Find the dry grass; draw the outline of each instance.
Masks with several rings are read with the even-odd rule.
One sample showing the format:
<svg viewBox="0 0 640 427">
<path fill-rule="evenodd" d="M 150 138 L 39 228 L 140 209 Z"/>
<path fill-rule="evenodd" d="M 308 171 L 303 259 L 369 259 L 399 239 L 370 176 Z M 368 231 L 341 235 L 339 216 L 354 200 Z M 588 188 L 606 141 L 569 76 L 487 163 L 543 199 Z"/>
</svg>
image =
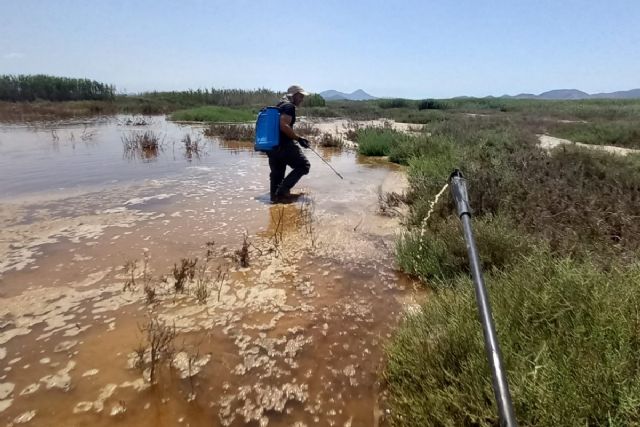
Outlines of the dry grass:
<svg viewBox="0 0 640 427">
<path fill-rule="evenodd" d="M 208 137 L 219 137 L 226 140 L 243 141 L 250 141 L 255 139 L 255 129 L 253 125 L 239 124 L 212 124 L 204 130 L 204 135 Z"/>
<path fill-rule="evenodd" d="M 314 137 L 320 135 L 320 130 L 313 125 L 312 123 L 308 122 L 297 122 L 295 125 L 295 132 L 299 135 L 306 137 Z"/>
<path fill-rule="evenodd" d="M 109 115 L 117 113 L 118 107 L 115 103 L 106 101 L 79 101 L 57 102 L 40 101 L 32 102 L 8 102 L 0 101 L 0 121 L 5 122 L 21 122 L 44 121 L 67 119 L 100 115 Z"/>
<path fill-rule="evenodd" d="M 394 192 L 383 193 L 379 187 L 378 196 L 378 213 L 383 216 L 394 217 L 400 215 L 399 207 L 407 202 L 407 198 L 405 195 Z"/>
<path fill-rule="evenodd" d="M 332 147 L 339 148 L 344 146 L 344 141 L 341 137 L 334 135 L 330 133 L 323 133 L 317 141 L 320 146 L 327 147 Z"/>
</svg>

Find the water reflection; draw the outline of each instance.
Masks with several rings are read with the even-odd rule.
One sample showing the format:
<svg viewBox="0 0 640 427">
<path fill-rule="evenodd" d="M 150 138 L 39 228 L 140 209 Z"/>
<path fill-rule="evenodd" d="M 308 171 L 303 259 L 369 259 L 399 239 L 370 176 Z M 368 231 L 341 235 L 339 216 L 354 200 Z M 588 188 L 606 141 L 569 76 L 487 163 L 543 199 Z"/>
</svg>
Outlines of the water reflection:
<svg viewBox="0 0 640 427">
<path fill-rule="evenodd" d="M 225 139 L 218 137 L 209 137 L 211 140 L 216 142 L 220 148 L 224 149 L 229 152 L 234 154 L 238 154 L 242 152 L 256 153 L 254 149 L 254 143 L 251 141 L 246 141 Z"/>
<path fill-rule="evenodd" d="M 129 149 L 125 147 L 123 154 L 123 158 L 129 161 L 133 161 L 140 160 L 144 163 L 148 163 L 157 161 L 159 154 L 162 150 L 161 148 L 156 146 L 156 147 L 137 148 Z"/>
</svg>

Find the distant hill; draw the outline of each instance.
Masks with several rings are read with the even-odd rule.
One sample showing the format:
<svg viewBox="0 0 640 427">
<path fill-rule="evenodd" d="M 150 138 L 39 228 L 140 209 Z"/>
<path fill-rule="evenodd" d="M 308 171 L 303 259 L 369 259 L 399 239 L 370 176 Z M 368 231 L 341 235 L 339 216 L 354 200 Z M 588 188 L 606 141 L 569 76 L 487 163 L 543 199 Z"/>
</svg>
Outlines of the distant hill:
<svg viewBox="0 0 640 427">
<path fill-rule="evenodd" d="M 640 89 L 634 89 L 626 91 L 619 91 L 608 93 L 589 94 L 585 92 L 575 89 L 559 89 L 545 92 L 538 95 L 526 93 L 515 95 L 516 96 L 503 95 L 503 98 L 530 99 L 559 100 L 570 100 L 593 99 L 640 99 Z"/>
<path fill-rule="evenodd" d="M 334 90 L 327 90 L 319 93 L 323 98 L 328 101 L 335 100 L 351 100 L 356 101 L 378 99 L 362 90 L 363 89 L 359 89 L 349 94 L 341 92 Z"/>
</svg>

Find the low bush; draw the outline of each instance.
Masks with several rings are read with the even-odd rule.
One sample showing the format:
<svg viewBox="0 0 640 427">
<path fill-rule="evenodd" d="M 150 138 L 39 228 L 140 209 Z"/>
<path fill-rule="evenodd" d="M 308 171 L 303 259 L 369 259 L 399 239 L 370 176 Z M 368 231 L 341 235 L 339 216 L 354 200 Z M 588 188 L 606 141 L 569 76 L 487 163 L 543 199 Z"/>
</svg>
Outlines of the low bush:
<svg viewBox="0 0 640 427">
<path fill-rule="evenodd" d="M 445 220 L 426 222 L 401 235 L 396 245 L 396 256 L 398 264 L 402 270 L 419 278 L 432 287 L 447 287 L 453 284 L 450 280 L 461 274 L 469 274 L 467 249 L 458 217 L 453 216 Z M 504 218 L 488 216 L 474 220 L 473 225 L 479 253 L 484 270 L 501 269 L 518 259 L 530 251 L 531 245 L 528 238 L 521 233 L 516 226 Z"/>
<path fill-rule="evenodd" d="M 537 250 L 511 267 L 488 275 L 486 279 L 515 409 L 520 425 L 551 426 L 596 425 L 637 425 L 640 421 L 638 398 L 640 391 L 640 319 L 637 312 L 640 301 L 640 266 L 616 267 L 604 273 L 593 265 L 556 257 L 546 250 Z M 388 362 L 384 375 L 389 392 L 390 420 L 393 426 L 437 425 L 442 426 L 494 426 L 499 424 L 477 311 L 472 285 L 467 277 L 459 277 L 453 288 L 436 292 L 416 315 L 409 315 L 386 350 Z"/>
<path fill-rule="evenodd" d="M 418 102 L 418 108 L 419 110 L 434 109 L 446 109 L 447 105 L 443 102 L 433 99 L 425 99 Z"/>
<path fill-rule="evenodd" d="M 406 99 L 400 98 L 396 98 L 394 99 L 383 99 L 378 101 L 378 105 L 383 109 L 400 108 L 410 108 L 414 107 L 414 101 Z"/>
<path fill-rule="evenodd" d="M 384 156 L 389 155 L 391 148 L 397 141 L 404 136 L 401 133 L 391 129 L 385 128 L 368 127 L 357 131 L 356 140 L 358 144 L 358 150 L 360 154 L 370 156 Z"/>
</svg>

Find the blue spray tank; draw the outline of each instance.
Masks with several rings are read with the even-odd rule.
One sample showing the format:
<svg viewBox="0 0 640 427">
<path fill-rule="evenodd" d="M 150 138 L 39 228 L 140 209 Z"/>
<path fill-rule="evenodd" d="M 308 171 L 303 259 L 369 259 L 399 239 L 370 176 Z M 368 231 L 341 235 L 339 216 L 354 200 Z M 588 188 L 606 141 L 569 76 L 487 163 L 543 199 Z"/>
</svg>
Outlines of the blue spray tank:
<svg viewBox="0 0 640 427">
<path fill-rule="evenodd" d="M 271 151 L 279 145 L 280 122 L 280 112 L 278 107 L 264 107 L 258 114 L 256 123 L 255 150 L 265 152 Z"/>
</svg>

